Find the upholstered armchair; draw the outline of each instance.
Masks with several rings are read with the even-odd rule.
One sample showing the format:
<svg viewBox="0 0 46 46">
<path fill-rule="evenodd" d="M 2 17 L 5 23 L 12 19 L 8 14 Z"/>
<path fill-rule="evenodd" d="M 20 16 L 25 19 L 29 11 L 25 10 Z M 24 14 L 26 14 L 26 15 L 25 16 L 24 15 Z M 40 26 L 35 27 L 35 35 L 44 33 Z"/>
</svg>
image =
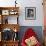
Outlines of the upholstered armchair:
<svg viewBox="0 0 46 46">
<path fill-rule="evenodd" d="M 36 34 L 32 28 L 31 28 L 27 29 L 27 31 L 25 33 L 23 38 L 22 39 L 21 46 L 41 46 L 41 45 L 38 39 L 37 40 L 37 35 Z"/>
</svg>

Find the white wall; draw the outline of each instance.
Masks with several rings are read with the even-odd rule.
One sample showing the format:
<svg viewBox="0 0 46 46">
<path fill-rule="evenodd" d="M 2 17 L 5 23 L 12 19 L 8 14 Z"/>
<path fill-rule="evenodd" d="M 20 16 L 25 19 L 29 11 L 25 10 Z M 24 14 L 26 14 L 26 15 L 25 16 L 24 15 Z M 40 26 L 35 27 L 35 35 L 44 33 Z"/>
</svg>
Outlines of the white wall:
<svg viewBox="0 0 46 46">
<path fill-rule="evenodd" d="M 42 1 L 43 0 L 22 0 L 17 2 L 20 3 L 21 8 L 20 9 L 20 16 L 19 20 L 20 20 L 20 25 L 25 26 L 43 26 L 43 13 L 42 8 L 43 10 Z M 25 20 L 25 7 L 36 7 L 36 20 Z M 21 18 L 22 19 L 20 19 L 20 18 Z"/>
<path fill-rule="evenodd" d="M 20 7 L 19 12 L 19 16 L 20 14 L 19 19 L 19 24 L 22 26 L 43 26 L 43 11 L 42 0 L 17 0 L 18 6 Z M 36 20 L 25 20 L 25 7 L 36 7 Z M 16 0 L 0 0 L 0 6 L 3 6 L 1 7 L 6 6 L 6 7 L 9 6 L 15 6 L 15 5 L 14 1 Z"/>
</svg>

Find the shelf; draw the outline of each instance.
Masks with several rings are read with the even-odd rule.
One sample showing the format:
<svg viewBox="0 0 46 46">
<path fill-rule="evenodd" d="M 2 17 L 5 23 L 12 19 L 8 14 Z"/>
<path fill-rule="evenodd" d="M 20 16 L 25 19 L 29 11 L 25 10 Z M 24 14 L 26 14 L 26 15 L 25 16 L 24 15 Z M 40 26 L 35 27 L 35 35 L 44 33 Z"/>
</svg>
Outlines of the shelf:
<svg viewBox="0 0 46 46">
<path fill-rule="evenodd" d="M 19 7 L 0 7 L 0 14 L 2 15 L 6 15 L 4 14 L 9 15 L 13 13 L 13 15 L 17 15 L 19 11 Z"/>
<path fill-rule="evenodd" d="M 3 46 L 18 46 L 18 41 L 14 41 L 16 42 L 12 41 L 10 42 L 2 42 Z"/>
<path fill-rule="evenodd" d="M 1 10 L 11 9 L 9 10 L 13 9 L 17 9 L 16 10 L 20 8 L 18 7 L 0 7 Z"/>
<path fill-rule="evenodd" d="M 19 39 L 17 39 L 18 38 L 18 32 L 19 32 L 20 27 L 18 23 L 18 17 L 19 17 L 19 7 L 0 7 L 0 22 L 2 23 L 0 24 L 0 32 L 2 33 L 0 35 L 1 38 L 0 39 L 1 41 L 0 42 L 1 43 L 0 46 L 18 46 Z M 7 38 L 6 37 L 7 36 Z M 6 31 L 6 32 L 5 32 Z M 12 31 L 13 31 L 13 32 Z M 12 33 L 11 33 L 12 32 Z M 5 33 L 6 33 L 6 34 Z M 5 34 L 5 35 L 4 35 Z M 6 38 L 6 39 L 5 39 Z M 15 40 L 14 39 L 15 39 Z"/>
<path fill-rule="evenodd" d="M 13 23 L 13 24 L 18 24 L 18 17 L 19 17 L 19 7 L 0 7 L 0 16 L 1 16 L 1 20 L 0 21 L 1 21 L 1 24 L 6 24 L 7 23 L 7 24 L 12 24 Z M 11 18 L 9 19 L 9 15 L 11 17 L 13 16 L 16 17 L 16 19 L 15 18 L 13 20 Z M 12 22 L 10 23 L 10 21 Z M 13 22 L 14 21 L 14 23 Z M 17 17 L 16 16 L 17 16 Z"/>
<path fill-rule="evenodd" d="M 8 43 L 8 42 L 10 43 L 15 42 L 13 43 L 18 42 L 20 41 L 18 40 L 14 40 L 16 41 L 9 40 L 11 41 L 4 41 L 2 42 Z"/>
<path fill-rule="evenodd" d="M 2 22 L 1 20 L 2 24 L 7 24 L 5 23 L 10 24 L 18 24 L 18 16 L 14 16 L 13 15 L 9 16 L 2 16 Z"/>
<path fill-rule="evenodd" d="M 15 28 L 17 31 L 18 32 L 20 28 L 19 25 L 20 24 L 1 24 L 0 23 L 1 31 L 6 28 L 12 29 L 14 31 Z"/>
</svg>

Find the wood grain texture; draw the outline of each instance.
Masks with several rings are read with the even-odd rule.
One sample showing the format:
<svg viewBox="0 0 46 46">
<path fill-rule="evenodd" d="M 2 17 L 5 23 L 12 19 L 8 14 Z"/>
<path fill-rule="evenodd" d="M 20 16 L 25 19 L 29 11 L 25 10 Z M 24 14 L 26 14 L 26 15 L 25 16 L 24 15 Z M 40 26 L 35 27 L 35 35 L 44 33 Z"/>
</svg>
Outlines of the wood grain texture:
<svg viewBox="0 0 46 46">
<path fill-rule="evenodd" d="M 9 28 L 13 30 L 13 32 L 15 28 L 18 32 L 20 27 L 17 23 L 16 25 L 14 24 L 2 24 L 1 23 L 0 28 L 2 32 L 5 28 Z"/>
</svg>

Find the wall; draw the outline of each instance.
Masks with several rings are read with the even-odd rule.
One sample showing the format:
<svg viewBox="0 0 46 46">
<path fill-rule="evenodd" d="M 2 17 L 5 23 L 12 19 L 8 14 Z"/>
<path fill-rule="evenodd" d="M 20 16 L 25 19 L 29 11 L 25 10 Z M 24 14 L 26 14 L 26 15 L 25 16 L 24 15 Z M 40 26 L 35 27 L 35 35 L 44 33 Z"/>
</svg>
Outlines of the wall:
<svg viewBox="0 0 46 46">
<path fill-rule="evenodd" d="M 42 0 L 22 0 L 17 2 L 20 2 L 21 6 L 20 11 L 21 9 L 20 14 L 19 22 L 21 22 L 19 24 L 23 26 L 43 26 L 43 13 L 42 8 L 43 8 L 42 4 Z M 25 7 L 36 7 L 36 20 L 25 20 Z M 22 18 L 21 19 L 20 21 L 20 18 Z"/>
<path fill-rule="evenodd" d="M 19 22 L 20 26 L 43 26 L 43 9 L 42 11 L 43 7 L 42 4 L 42 0 L 20 0 L 22 1 L 18 0 L 17 1 L 18 5 L 16 5 L 20 7 L 19 14 L 20 15 L 19 18 Z M 36 20 L 25 20 L 25 7 L 36 7 Z M 5 7 L 10 6 L 15 6 L 15 5 L 14 1 L 16 0 L 8 0 L 10 1 L 6 0 L 0 0 L 0 6 L 4 7 L 5 5 Z M 10 20 L 10 19 L 9 18 L 9 20 Z"/>
</svg>

